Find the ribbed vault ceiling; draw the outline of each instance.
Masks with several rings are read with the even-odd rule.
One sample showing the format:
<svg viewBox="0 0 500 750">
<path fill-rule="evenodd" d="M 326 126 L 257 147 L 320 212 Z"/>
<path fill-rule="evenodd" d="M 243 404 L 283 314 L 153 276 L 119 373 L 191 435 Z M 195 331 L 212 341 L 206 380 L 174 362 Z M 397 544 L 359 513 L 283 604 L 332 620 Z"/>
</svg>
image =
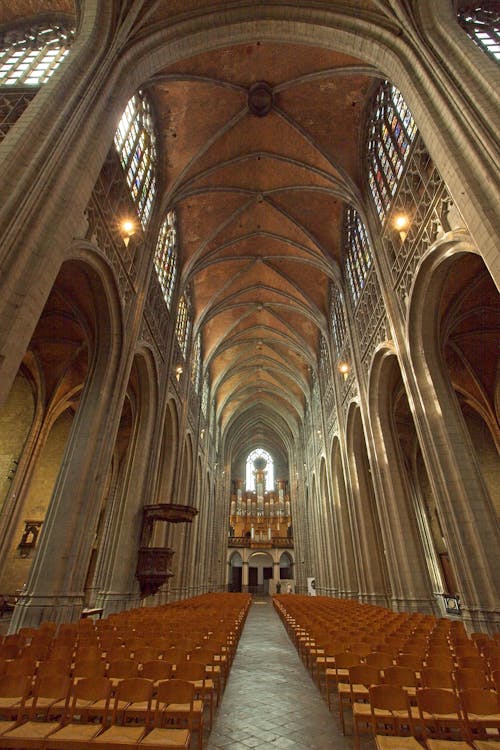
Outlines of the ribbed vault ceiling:
<svg viewBox="0 0 500 750">
<path fill-rule="evenodd" d="M 147 85 L 160 115 L 167 203 L 177 208 L 182 259 L 181 285 L 190 289 L 194 307 L 194 330 L 202 334 L 204 362 L 209 371 L 223 430 L 232 429 L 250 450 L 260 434 L 265 442 L 290 446 L 299 429 L 310 387 L 311 370 L 316 368 L 320 335 L 327 332 L 329 281 L 337 277 L 342 260 L 341 227 L 345 202 L 357 202 L 361 173 L 360 147 L 367 102 L 377 74 L 361 61 L 339 53 L 298 45 L 256 41 L 199 55 L 163 70 Z"/>
<path fill-rule="evenodd" d="M 193 303 L 195 335 L 201 332 L 204 367 L 210 374 L 219 419 L 228 445 L 252 448 L 258 443 L 288 452 L 298 435 L 310 387 L 311 373 L 317 366 L 320 335 L 327 332 L 329 281 L 338 277 L 342 261 L 341 228 L 345 204 L 358 202 L 362 171 L 362 138 L 367 108 L 378 74 L 365 62 L 342 53 L 309 46 L 257 40 L 248 43 L 207 52 L 168 66 L 143 85 L 152 98 L 158 126 L 163 208 L 176 207 L 180 242 L 181 287 L 189 289 Z M 207 2 L 183 0 L 179 3 L 148 3 L 148 24 L 142 25 L 141 36 L 160 28 L 168 8 L 168 19 L 207 10 Z M 0 2 L 0 23 L 51 11 L 71 12 L 73 3 L 20 0 L 15 4 Z M 370 0 L 357 0 L 348 12 L 378 12 Z"/>
</svg>

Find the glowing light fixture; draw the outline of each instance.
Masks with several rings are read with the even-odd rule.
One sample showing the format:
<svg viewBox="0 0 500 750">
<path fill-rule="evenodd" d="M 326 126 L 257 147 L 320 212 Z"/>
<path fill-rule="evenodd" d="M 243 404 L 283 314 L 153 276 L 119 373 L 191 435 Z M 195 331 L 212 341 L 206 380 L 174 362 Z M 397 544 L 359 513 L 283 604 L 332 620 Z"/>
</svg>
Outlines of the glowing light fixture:
<svg viewBox="0 0 500 750">
<path fill-rule="evenodd" d="M 135 224 L 132 220 L 128 219 L 124 219 L 121 224 L 121 232 L 124 244 L 127 247 L 129 243 L 131 236 L 135 233 L 136 229 Z"/>
<path fill-rule="evenodd" d="M 183 372 L 183 367 L 180 365 L 178 365 L 175 370 L 175 375 L 178 382 Z"/>
<path fill-rule="evenodd" d="M 397 214 L 394 218 L 393 225 L 396 230 L 399 234 L 401 240 L 403 243 L 407 236 L 407 231 L 410 223 L 408 215 L 404 214 Z"/>
<path fill-rule="evenodd" d="M 350 365 L 346 362 L 340 362 L 338 365 L 338 370 L 343 376 L 344 380 L 346 380 L 350 371 Z"/>
</svg>

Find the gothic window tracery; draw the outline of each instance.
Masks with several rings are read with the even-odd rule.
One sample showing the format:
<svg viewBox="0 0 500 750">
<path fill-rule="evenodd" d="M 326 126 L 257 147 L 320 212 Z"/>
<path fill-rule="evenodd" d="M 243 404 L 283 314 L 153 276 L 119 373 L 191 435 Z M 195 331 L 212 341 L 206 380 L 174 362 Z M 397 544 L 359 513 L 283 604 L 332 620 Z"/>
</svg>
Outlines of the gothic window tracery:
<svg viewBox="0 0 500 750">
<path fill-rule="evenodd" d="M 46 83 L 68 53 L 75 34 L 73 27 L 60 23 L 48 25 L 34 25 L 5 32 L 0 37 L 0 86 L 39 86 Z"/>
<path fill-rule="evenodd" d="M 254 465 L 254 461 L 259 458 L 264 458 L 267 463 L 265 467 L 266 475 L 266 491 L 272 491 L 274 486 L 274 465 L 272 457 L 267 451 L 261 448 L 257 448 L 248 455 L 246 463 L 246 490 L 251 492 L 255 491 L 255 477 L 254 473 L 255 469 Z"/>
<path fill-rule="evenodd" d="M 141 224 L 145 228 L 151 213 L 156 187 L 155 167 L 156 161 L 156 142 L 150 105 L 144 94 L 140 91 L 130 99 L 120 120 L 114 140 L 126 178 L 132 198 L 135 204 Z"/>
<path fill-rule="evenodd" d="M 500 10 L 497 2 L 481 2 L 467 5 L 459 10 L 458 15 L 459 23 L 473 41 L 484 51 L 496 61 L 500 63 Z"/>
<path fill-rule="evenodd" d="M 380 220 L 385 220 L 403 172 L 404 165 L 410 152 L 410 148 L 418 132 L 415 122 L 407 105 L 398 89 L 386 80 L 381 86 L 376 97 L 369 129 L 368 146 L 368 180 L 370 189 Z"/>
<path fill-rule="evenodd" d="M 349 206 L 346 216 L 345 234 L 346 242 L 346 275 L 353 302 L 353 306 L 356 306 L 363 290 L 368 273 L 372 264 L 372 256 L 366 228 L 357 211 L 353 208 Z"/>
<path fill-rule="evenodd" d="M 193 345 L 193 349 L 191 359 L 191 380 L 196 392 L 199 392 L 201 369 L 201 336 L 199 333 L 194 340 Z"/>
<path fill-rule="evenodd" d="M 342 350 L 346 333 L 346 328 L 342 295 L 340 290 L 336 285 L 331 288 L 330 303 L 330 318 L 335 352 L 338 357 Z"/>
<path fill-rule="evenodd" d="M 171 308 L 177 274 L 177 239 L 176 218 L 175 211 L 171 210 L 167 215 L 160 229 L 156 248 L 154 262 L 157 275 L 163 294 L 166 303 L 169 311 Z"/>
<path fill-rule="evenodd" d="M 177 339 L 183 355 L 186 358 L 191 325 L 190 316 L 190 304 L 187 293 L 185 291 L 179 302 L 176 323 L 176 328 L 175 330 Z"/>
</svg>

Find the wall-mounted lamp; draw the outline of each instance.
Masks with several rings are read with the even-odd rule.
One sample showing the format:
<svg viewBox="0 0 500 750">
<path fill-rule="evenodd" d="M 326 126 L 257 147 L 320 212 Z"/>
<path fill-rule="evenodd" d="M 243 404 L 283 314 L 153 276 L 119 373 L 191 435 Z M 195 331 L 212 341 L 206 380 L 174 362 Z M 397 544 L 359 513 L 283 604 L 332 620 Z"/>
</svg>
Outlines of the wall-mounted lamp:
<svg viewBox="0 0 500 750">
<path fill-rule="evenodd" d="M 136 228 L 135 224 L 131 219 L 126 219 L 122 221 L 120 228 L 124 244 L 127 248 L 132 235 L 135 234 Z"/>
<path fill-rule="evenodd" d="M 200 432 L 200 439 L 203 440 L 204 438 L 205 433 L 205 429 L 203 428 Z"/>
<path fill-rule="evenodd" d="M 338 370 L 342 375 L 345 381 L 346 380 L 350 371 L 350 367 L 349 363 L 345 362 L 340 362 L 338 365 Z"/>
<path fill-rule="evenodd" d="M 407 231 L 409 227 L 410 222 L 409 218 L 407 214 L 402 213 L 396 215 L 393 220 L 393 227 L 399 234 L 401 240 L 403 243 L 407 236 Z"/>
<path fill-rule="evenodd" d="M 179 381 L 181 376 L 183 372 L 183 367 L 180 365 L 178 365 L 175 370 L 175 372 L 176 380 Z"/>
</svg>

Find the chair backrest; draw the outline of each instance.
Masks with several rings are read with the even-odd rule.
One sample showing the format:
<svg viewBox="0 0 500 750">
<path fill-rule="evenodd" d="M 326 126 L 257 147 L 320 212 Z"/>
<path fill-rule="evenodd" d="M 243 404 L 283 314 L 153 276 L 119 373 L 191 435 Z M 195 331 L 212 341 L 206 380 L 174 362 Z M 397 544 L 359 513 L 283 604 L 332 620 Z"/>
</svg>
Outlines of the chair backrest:
<svg viewBox="0 0 500 750">
<path fill-rule="evenodd" d="M 191 681 L 205 680 L 206 673 L 205 665 L 199 662 L 193 661 L 187 661 L 179 664 L 176 669 L 175 674 L 176 679 Z"/>
<path fill-rule="evenodd" d="M 36 659 L 25 657 L 27 658 L 19 658 L 6 663 L 5 675 L 20 675 L 35 676 L 37 665 Z"/>
<path fill-rule="evenodd" d="M 448 670 L 429 667 L 426 667 L 421 670 L 420 679 L 422 687 L 429 688 L 454 688 L 452 672 Z"/>
<path fill-rule="evenodd" d="M 38 677 L 43 677 L 51 675 L 68 676 L 71 669 L 71 659 L 64 659 L 50 658 L 45 661 L 42 661 L 38 666 L 37 673 Z"/>
<path fill-rule="evenodd" d="M 24 700 L 27 696 L 31 688 L 31 679 L 26 675 L 2 675 L 0 678 L 0 698 L 20 698 Z"/>
<path fill-rule="evenodd" d="M 417 678 L 415 672 L 412 668 L 399 665 L 384 667 L 384 683 L 390 685 L 402 687 L 417 687 Z"/>
<path fill-rule="evenodd" d="M 455 692 L 444 688 L 422 688 L 417 691 L 417 702 L 422 722 L 424 713 L 433 714 L 449 714 L 447 715 L 457 714 L 461 715 L 460 705 L 457 696 Z"/>
<path fill-rule="evenodd" d="M 380 670 L 377 666 L 364 664 L 358 664 L 351 667 L 350 666 L 348 671 L 349 675 L 349 681 L 350 685 L 359 684 L 366 686 L 375 685 L 381 683 L 382 681 Z"/>
<path fill-rule="evenodd" d="M 393 665 L 394 661 L 393 655 L 390 653 L 380 651 L 376 651 L 367 654 L 365 658 L 365 663 L 371 665 L 376 666 L 383 669 L 384 668 Z"/>
<path fill-rule="evenodd" d="M 415 671 L 419 671 L 422 669 L 423 661 L 423 656 L 415 653 L 404 652 L 397 655 L 396 659 L 396 663 L 399 665 L 411 668 Z"/>
<path fill-rule="evenodd" d="M 458 668 L 453 673 L 453 677 L 457 690 L 462 691 L 471 688 L 475 688 L 484 689 L 489 687 L 489 682 L 485 671 L 481 669 L 465 668 Z"/>
<path fill-rule="evenodd" d="M 158 704 L 169 704 L 173 703 L 188 704 L 192 704 L 195 697 L 195 686 L 190 682 L 185 680 L 175 679 L 162 681 L 158 684 L 156 698 Z"/>
<path fill-rule="evenodd" d="M 113 724 L 122 723 L 126 720 L 126 710 L 122 710 L 120 707 L 124 702 L 129 703 L 147 703 L 145 714 L 149 716 L 151 712 L 151 705 L 153 694 L 153 683 L 151 680 L 139 677 L 125 678 L 116 686 L 111 720 Z"/>
<path fill-rule="evenodd" d="M 500 712 L 499 697 L 497 693 L 492 691 L 479 688 L 470 688 L 463 690 L 460 694 L 460 703 L 464 711 L 466 717 L 471 714 L 486 716 L 497 714 L 497 724 L 500 720 Z"/>
<path fill-rule="evenodd" d="M 67 721 L 74 721 L 76 717 L 81 715 L 81 705 L 79 701 L 90 701 L 95 702 L 100 701 L 104 701 L 103 708 L 103 718 L 109 715 L 109 708 L 112 692 L 112 682 L 106 677 L 101 676 L 99 677 L 83 678 L 77 682 L 72 687 L 67 712 Z"/>
<path fill-rule="evenodd" d="M 111 661 L 107 670 L 107 675 L 112 678 L 131 678 L 137 676 L 137 664 L 133 660 L 127 659 L 120 659 L 122 660 Z"/>
<path fill-rule="evenodd" d="M 73 677 L 86 678 L 103 677 L 105 674 L 106 665 L 104 661 L 99 658 L 95 659 L 79 659 L 75 661 L 73 672 Z"/>
<path fill-rule="evenodd" d="M 340 652 L 340 653 L 333 655 L 334 662 L 333 662 L 335 669 L 347 669 L 357 664 L 360 664 L 361 660 L 360 655 L 352 652 Z"/>
<path fill-rule="evenodd" d="M 370 704 L 372 709 L 372 714 L 375 709 L 398 710 L 409 710 L 409 702 L 408 697 L 403 688 L 393 685 L 380 684 L 370 686 L 369 691 Z"/>
<path fill-rule="evenodd" d="M 157 681 L 160 680 L 166 680 L 170 679 L 172 672 L 172 665 L 162 660 L 157 659 L 149 661 L 143 663 L 140 675 L 145 678 Z"/>
</svg>

